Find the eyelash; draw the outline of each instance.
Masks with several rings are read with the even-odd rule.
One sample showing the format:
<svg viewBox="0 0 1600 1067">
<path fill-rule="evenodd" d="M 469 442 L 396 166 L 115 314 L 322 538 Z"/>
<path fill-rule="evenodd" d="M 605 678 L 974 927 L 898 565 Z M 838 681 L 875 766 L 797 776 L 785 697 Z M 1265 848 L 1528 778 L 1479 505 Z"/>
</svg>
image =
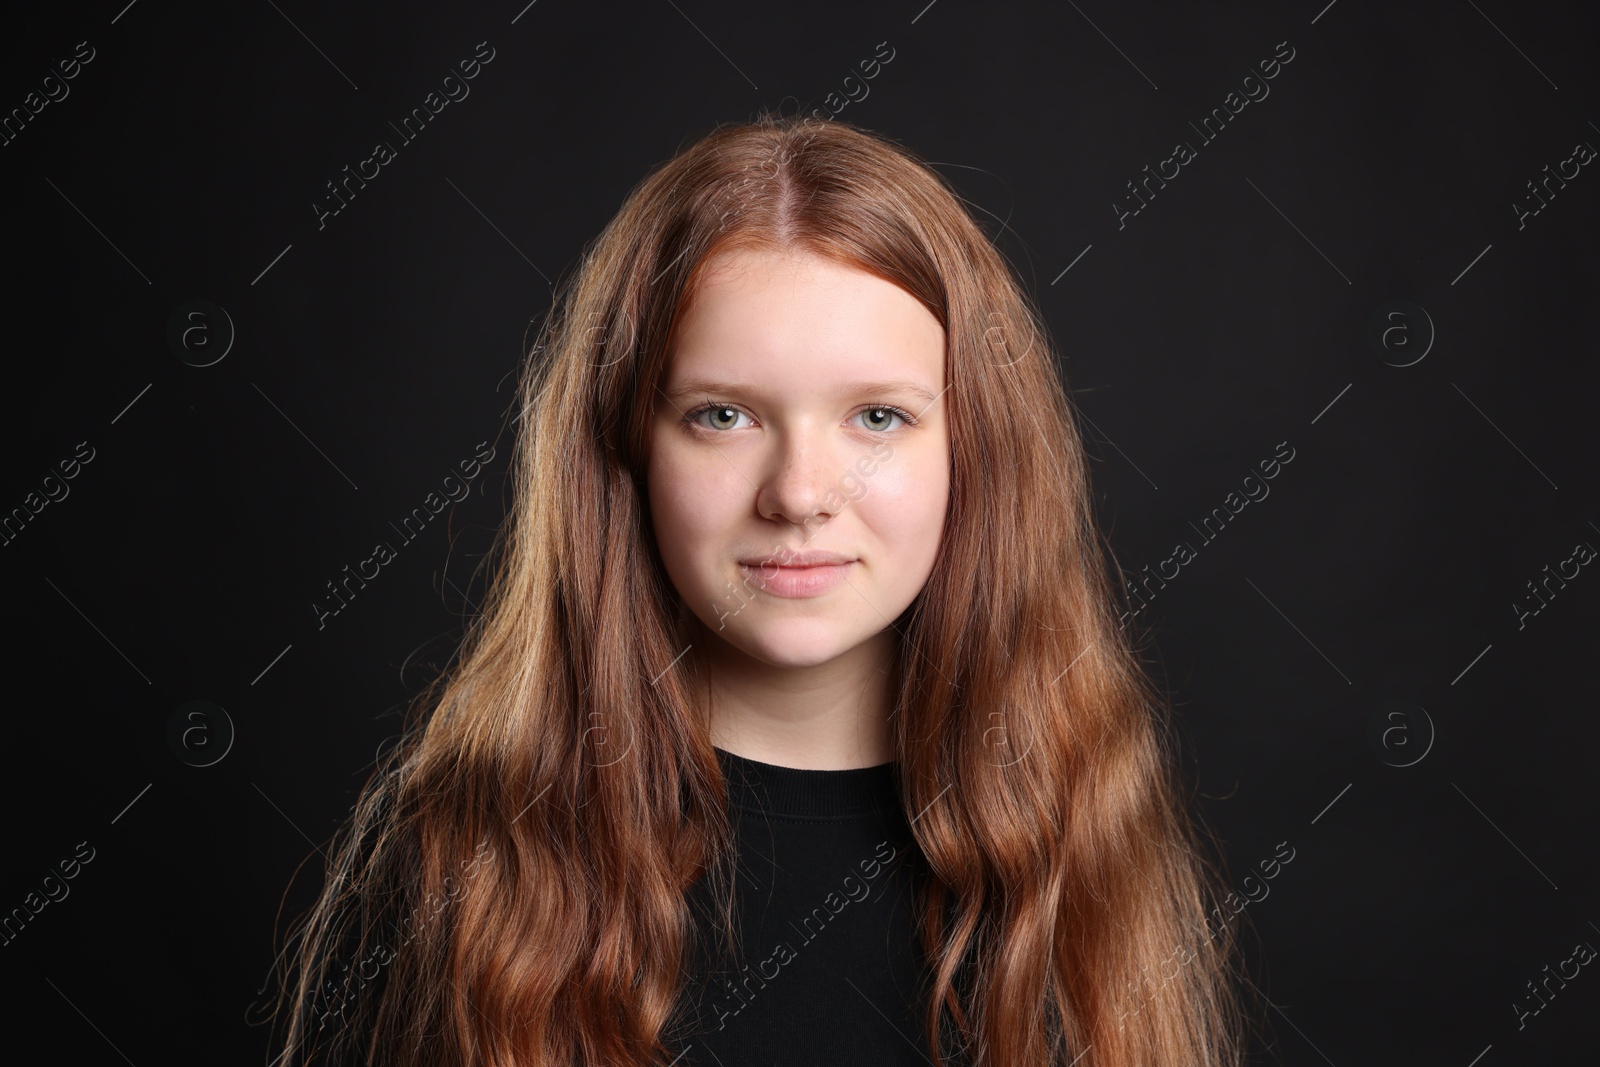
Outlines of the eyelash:
<svg viewBox="0 0 1600 1067">
<path fill-rule="evenodd" d="M 698 425 L 699 417 L 709 411 L 725 408 L 742 411 L 736 404 L 713 401 L 708 398 L 702 405 L 686 413 L 683 419 L 684 423 L 711 433 L 729 432 L 724 430 L 714 430 Z M 884 403 L 873 403 L 865 406 L 857 413 L 877 411 L 886 411 L 900 417 L 906 425 L 913 426 L 918 424 L 917 418 L 898 406 Z M 893 432 L 890 430 L 868 431 L 880 435 Z"/>
</svg>

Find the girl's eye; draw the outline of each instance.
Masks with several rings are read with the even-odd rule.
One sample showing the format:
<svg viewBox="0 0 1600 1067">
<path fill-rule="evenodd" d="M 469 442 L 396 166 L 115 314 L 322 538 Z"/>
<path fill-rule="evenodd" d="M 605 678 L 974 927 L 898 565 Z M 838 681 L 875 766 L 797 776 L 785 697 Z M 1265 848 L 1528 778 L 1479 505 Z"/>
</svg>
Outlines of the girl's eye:
<svg viewBox="0 0 1600 1067">
<path fill-rule="evenodd" d="M 877 425 L 881 422 L 886 423 L 895 418 L 899 418 L 904 424 L 914 424 L 916 419 L 903 409 L 890 405 L 877 405 L 863 410 L 859 415 L 866 418 L 867 428 L 881 431 L 896 428 L 888 425 Z"/>
<path fill-rule="evenodd" d="M 685 415 L 685 421 L 704 429 L 727 430 L 737 428 L 737 425 L 724 425 L 725 422 L 737 423 L 737 419 L 743 413 L 730 405 L 710 402 Z M 711 425 L 709 426 L 702 422 L 702 416 L 711 415 Z"/>
</svg>

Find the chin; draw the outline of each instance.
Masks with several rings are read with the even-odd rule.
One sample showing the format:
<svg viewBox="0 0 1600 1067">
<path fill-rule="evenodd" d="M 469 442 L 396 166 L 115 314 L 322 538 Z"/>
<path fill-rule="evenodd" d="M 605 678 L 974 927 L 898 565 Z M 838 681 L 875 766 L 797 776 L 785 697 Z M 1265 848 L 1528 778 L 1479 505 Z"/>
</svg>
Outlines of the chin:
<svg viewBox="0 0 1600 1067">
<path fill-rule="evenodd" d="M 752 624 L 730 619 L 727 625 L 717 636 L 751 657 L 776 667 L 809 667 L 829 662 L 859 643 L 838 621 L 826 619 L 796 619 Z"/>
</svg>

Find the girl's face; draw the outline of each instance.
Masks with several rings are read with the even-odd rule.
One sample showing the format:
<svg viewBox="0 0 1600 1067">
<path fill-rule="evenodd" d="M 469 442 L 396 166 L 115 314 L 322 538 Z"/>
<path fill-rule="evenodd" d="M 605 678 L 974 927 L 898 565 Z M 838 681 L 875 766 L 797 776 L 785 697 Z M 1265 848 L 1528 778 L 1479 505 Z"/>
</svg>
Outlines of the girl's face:
<svg viewBox="0 0 1600 1067">
<path fill-rule="evenodd" d="M 668 575 L 688 607 L 712 634 L 759 661 L 788 668 L 824 664 L 887 629 L 923 588 L 934 564 L 948 504 L 950 453 L 943 398 L 945 333 L 931 313 L 907 292 L 877 277 L 819 257 L 742 252 L 718 256 L 683 321 L 655 407 L 647 482 L 652 526 Z"/>
</svg>

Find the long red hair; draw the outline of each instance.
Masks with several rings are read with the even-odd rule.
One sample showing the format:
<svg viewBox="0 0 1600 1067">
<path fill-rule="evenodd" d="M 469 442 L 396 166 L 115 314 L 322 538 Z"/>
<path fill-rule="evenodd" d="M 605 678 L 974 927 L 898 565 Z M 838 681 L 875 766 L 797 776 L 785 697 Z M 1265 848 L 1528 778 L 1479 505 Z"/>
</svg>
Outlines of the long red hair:
<svg viewBox="0 0 1600 1067">
<path fill-rule="evenodd" d="M 374 773 L 333 845 L 321 898 L 291 932 L 281 999 L 288 1067 L 336 1045 L 385 1065 L 528 1067 L 665 1064 L 694 934 L 685 894 L 702 877 L 719 886 L 724 937 L 733 919 L 725 788 L 685 646 L 685 613 L 656 552 L 644 490 L 650 415 L 677 323 L 711 255 L 733 249 L 812 252 L 886 279 L 921 301 L 945 328 L 951 493 L 941 547 L 928 584 L 896 623 L 900 671 L 892 730 L 901 800 L 929 872 L 918 888 L 919 932 L 932 971 L 924 1036 L 935 1061 L 1014 1067 L 1189 1067 L 1237 1063 L 1239 1041 L 1233 929 L 1206 921 L 1220 881 L 1179 789 L 1170 713 L 1120 627 L 1114 566 L 1093 521 L 1085 452 L 1040 312 L 950 185 L 909 149 L 841 121 L 768 116 L 708 133 L 643 179 L 563 283 L 522 374 L 510 515 L 497 540 L 487 598 L 450 667 L 416 698 L 405 740 Z"/>
</svg>

